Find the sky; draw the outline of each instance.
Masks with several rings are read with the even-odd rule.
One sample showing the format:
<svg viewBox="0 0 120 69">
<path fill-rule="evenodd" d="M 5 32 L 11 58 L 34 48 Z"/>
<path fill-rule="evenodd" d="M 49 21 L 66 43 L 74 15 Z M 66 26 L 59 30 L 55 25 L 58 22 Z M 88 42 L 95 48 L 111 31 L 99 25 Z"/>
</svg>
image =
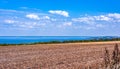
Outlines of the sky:
<svg viewBox="0 0 120 69">
<path fill-rule="evenodd" d="M 120 0 L 0 0 L 0 36 L 120 36 L 120 31 L 119 33 L 120 27 Z"/>
</svg>

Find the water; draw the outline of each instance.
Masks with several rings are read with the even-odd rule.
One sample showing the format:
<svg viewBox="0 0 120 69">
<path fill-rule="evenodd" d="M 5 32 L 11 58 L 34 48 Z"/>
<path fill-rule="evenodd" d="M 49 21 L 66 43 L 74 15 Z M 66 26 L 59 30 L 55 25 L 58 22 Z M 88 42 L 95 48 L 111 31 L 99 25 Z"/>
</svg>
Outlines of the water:
<svg viewBox="0 0 120 69">
<path fill-rule="evenodd" d="M 92 39 L 105 38 L 113 38 L 109 36 L 110 37 L 106 36 L 102 37 L 104 36 L 95 36 L 97 37 L 89 36 L 0 36 L 0 44 L 19 44 L 23 43 L 21 44 L 25 43 L 29 43 L 40 42 L 44 42 L 55 41 L 59 41 L 72 40 L 88 40 Z"/>
</svg>

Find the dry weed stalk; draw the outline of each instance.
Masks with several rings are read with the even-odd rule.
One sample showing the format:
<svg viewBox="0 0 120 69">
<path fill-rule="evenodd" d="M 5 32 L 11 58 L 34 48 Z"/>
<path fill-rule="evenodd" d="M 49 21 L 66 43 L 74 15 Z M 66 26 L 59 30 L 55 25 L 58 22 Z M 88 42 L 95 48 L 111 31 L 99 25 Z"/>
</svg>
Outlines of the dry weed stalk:
<svg viewBox="0 0 120 69">
<path fill-rule="evenodd" d="M 104 50 L 104 59 L 103 57 L 104 61 L 104 66 L 103 64 L 104 67 L 103 68 L 99 67 L 96 69 L 120 69 L 120 54 L 118 44 L 115 44 L 113 52 L 111 56 L 110 57 L 109 51 L 106 47 Z M 92 68 L 87 68 L 90 69 Z M 110 58 L 111 58 L 111 59 L 110 60 Z"/>
<path fill-rule="evenodd" d="M 120 69 L 120 65 L 118 64 L 120 64 L 120 60 L 118 59 L 120 59 L 120 55 L 119 51 L 118 44 L 116 44 L 113 51 L 112 55 L 112 59 L 110 61 L 110 57 L 109 52 L 105 47 L 104 59 L 105 67 L 105 69 Z"/>
<path fill-rule="evenodd" d="M 109 67 L 110 63 L 110 59 L 109 50 L 108 52 L 107 48 L 105 48 L 104 59 L 105 68 Z"/>
<path fill-rule="evenodd" d="M 118 44 L 116 44 L 114 48 L 112 59 L 113 61 L 113 65 L 114 65 L 119 63 L 119 51 Z"/>
</svg>

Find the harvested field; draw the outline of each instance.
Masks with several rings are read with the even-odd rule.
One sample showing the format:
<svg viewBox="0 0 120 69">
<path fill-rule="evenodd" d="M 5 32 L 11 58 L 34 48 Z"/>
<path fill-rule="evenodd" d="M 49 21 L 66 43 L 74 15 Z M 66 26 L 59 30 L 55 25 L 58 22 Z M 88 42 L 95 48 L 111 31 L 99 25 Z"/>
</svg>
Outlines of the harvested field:
<svg viewBox="0 0 120 69">
<path fill-rule="evenodd" d="M 93 68 L 91 69 L 96 69 L 96 67 L 101 67 L 103 63 L 104 50 L 106 46 L 111 53 L 114 48 L 114 45 L 117 43 L 120 47 L 120 41 L 111 41 L 109 42 L 97 42 L 79 43 L 74 43 L 56 44 L 43 44 L 31 45 L 13 46 L 0 46 L 0 69 L 83 69 L 90 66 Z"/>
</svg>

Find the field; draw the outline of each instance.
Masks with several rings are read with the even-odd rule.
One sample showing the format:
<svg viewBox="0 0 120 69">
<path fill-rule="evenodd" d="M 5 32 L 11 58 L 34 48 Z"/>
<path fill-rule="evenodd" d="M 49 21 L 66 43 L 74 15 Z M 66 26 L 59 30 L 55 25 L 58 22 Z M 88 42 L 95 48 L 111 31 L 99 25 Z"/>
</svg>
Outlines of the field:
<svg viewBox="0 0 120 69">
<path fill-rule="evenodd" d="M 111 54 L 113 50 L 116 43 L 120 46 L 120 41 L 109 41 L 107 42 L 94 42 L 76 43 L 72 43 L 54 44 L 40 44 L 32 45 L 10 46 L 0 46 L 0 69 L 89 69 L 96 69 L 98 67 L 102 69 L 103 64 L 104 66 L 104 61 L 103 61 L 105 46 L 109 51 Z M 93 68 L 90 68 L 91 67 Z"/>
</svg>

